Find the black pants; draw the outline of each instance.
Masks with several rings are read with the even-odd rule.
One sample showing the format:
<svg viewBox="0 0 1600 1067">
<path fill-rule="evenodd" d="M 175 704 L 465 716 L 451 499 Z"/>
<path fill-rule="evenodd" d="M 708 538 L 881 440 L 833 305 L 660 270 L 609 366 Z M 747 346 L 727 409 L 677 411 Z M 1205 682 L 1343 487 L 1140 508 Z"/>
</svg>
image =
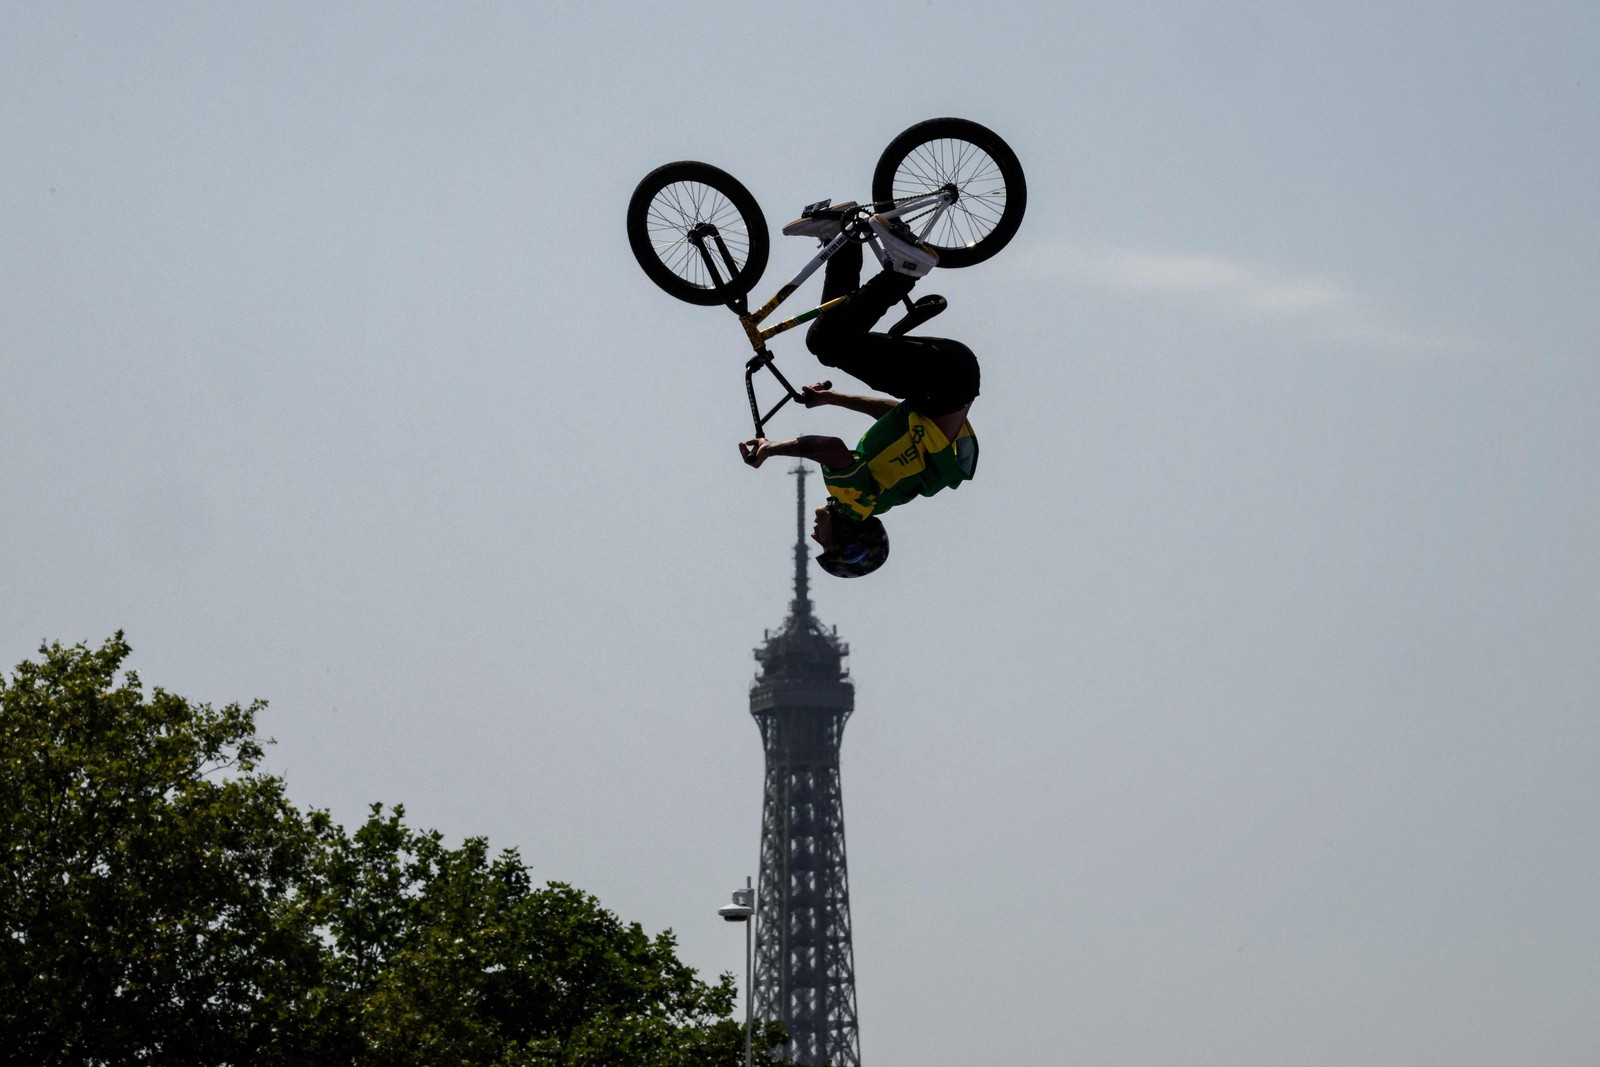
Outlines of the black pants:
<svg viewBox="0 0 1600 1067">
<path fill-rule="evenodd" d="M 973 353 L 964 345 L 953 340 L 930 337 L 896 337 L 871 330 L 881 317 L 912 290 L 915 278 L 886 269 L 863 285 L 858 285 L 862 264 L 862 244 L 851 242 L 842 247 L 827 263 L 822 301 L 849 294 L 844 303 L 818 317 L 807 333 L 807 347 L 824 365 L 842 370 L 876 390 L 909 401 L 913 410 L 932 419 L 958 410 L 970 404 L 979 392 L 979 366 Z"/>
</svg>

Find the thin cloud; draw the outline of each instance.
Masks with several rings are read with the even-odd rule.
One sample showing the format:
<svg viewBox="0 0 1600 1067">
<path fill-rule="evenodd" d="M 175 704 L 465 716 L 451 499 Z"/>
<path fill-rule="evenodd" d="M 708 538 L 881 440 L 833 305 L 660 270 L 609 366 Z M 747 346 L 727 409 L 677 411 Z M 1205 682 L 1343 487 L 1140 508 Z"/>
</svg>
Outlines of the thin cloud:
<svg viewBox="0 0 1600 1067">
<path fill-rule="evenodd" d="M 1195 255 L 1147 254 L 1124 252 L 1106 252 L 1095 258 L 1085 257 L 1085 265 L 1094 269 L 1106 280 L 1125 287 L 1143 290 L 1191 291 L 1236 288 L 1249 282 L 1248 272 L 1236 264 Z"/>
<path fill-rule="evenodd" d="M 1077 266 L 1092 279 L 1121 288 L 1158 293 L 1197 293 L 1232 306 L 1289 314 L 1318 310 L 1349 303 L 1349 294 L 1339 285 L 1322 277 L 1299 277 L 1277 274 L 1240 262 L 1202 255 L 1105 250 L 1076 254 Z"/>
<path fill-rule="evenodd" d="M 1350 298 L 1346 292 L 1335 284 L 1315 279 L 1305 279 L 1255 285 L 1243 296 L 1249 304 L 1264 310 L 1291 313 L 1306 312 L 1348 303 Z"/>
<path fill-rule="evenodd" d="M 1460 351 L 1472 346 L 1467 339 L 1399 326 L 1372 301 L 1327 275 L 1290 272 L 1215 255 L 1060 244 L 1031 248 L 1027 268 L 1045 276 L 1065 276 L 1072 284 L 1133 293 L 1149 299 L 1199 303 L 1217 316 L 1287 323 L 1353 344 L 1414 352 Z"/>
</svg>

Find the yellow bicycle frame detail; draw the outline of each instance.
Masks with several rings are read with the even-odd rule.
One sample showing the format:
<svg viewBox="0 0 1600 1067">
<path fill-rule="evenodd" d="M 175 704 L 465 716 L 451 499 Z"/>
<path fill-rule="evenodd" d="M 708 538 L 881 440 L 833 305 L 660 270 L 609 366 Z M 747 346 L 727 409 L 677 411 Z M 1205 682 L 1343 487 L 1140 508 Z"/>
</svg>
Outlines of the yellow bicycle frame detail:
<svg viewBox="0 0 1600 1067">
<path fill-rule="evenodd" d="M 770 338 L 812 320 L 822 313 L 836 307 L 844 301 L 846 297 L 838 297 L 825 302 L 817 307 L 776 324 L 766 329 L 760 329 L 759 325 L 763 318 L 778 306 L 794 287 L 786 286 L 787 292 L 782 292 L 756 313 L 740 317 L 747 337 L 754 350 L 759 351 Z"/>
</svg>

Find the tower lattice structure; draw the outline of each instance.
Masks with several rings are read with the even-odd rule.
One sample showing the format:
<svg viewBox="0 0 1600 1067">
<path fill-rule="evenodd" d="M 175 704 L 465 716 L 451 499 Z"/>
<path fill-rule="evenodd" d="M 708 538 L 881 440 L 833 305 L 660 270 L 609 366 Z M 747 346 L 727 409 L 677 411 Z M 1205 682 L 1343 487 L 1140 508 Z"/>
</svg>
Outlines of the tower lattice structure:
<svg viewBox="0 0 1600 1067">
<path fill-rule="evenodd" d="M 830 1059 L 834 1067 L 859 1067 L 860 1057 L 840 767 L 841 735 L 854 707 L 854 687 L 844 663 L 849 647 L 814 617 L 808 593 L 805 492 L 806 469 L 796 468 L 798 538 L 794 551 L 794 598 L 780 631 L 768 633 L 755 654 L 761 668 L 751 688 L 751 712 L 761 731 L 766 756 L 754 968 L 754 1014 L 761 1019 L 783 1021 L 792 1040 L 788 1053 L 796 1064 L 817 1067 Z"/>
</svg>

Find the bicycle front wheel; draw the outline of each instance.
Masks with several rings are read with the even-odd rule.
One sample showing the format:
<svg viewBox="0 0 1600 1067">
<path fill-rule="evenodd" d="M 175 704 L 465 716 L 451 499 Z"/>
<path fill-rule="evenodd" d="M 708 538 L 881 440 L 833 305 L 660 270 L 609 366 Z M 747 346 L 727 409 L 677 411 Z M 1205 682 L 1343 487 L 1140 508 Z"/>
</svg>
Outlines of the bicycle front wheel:
<svg viewBox="0 0 1600 1067">
<path fill-rule="evenodd" d="M 895 138 L 883 152 L 873 175 L 872 192 L 877 204 L 900 203 L 953 185 L 958 200 L 943 212 L 923 241 L 939 252 L 941 267 L 966 267 L 985 261 L 1003 249 L 1016 233 L 1025 211 L 1027 194 L 1023 170 L 1014 152 L 997 134 L 978 123 L 958 118 L 937 118 L 914 125 Z M 917 213 L 903 217 L 905 222 L 919 234 L 924 224 Z"/>
<path fill-rule="evenodd" d="M 754 198 L 739 181 L 717 167 L 694 161 L 679 161 L 655 169 L 640 182 L 627 206 L 626 229 L 634 255 L 647 275 L 668 294 L 695 305 L 715 305 L 743 295 L 755 286 L 766 266 L 770 244 L 766 221 Z M 689 237 L 695 232 L 705 236 L 705 246 L 713 258 L 721 284 L 712 276 L 700 249 Z"/>
</svg>

